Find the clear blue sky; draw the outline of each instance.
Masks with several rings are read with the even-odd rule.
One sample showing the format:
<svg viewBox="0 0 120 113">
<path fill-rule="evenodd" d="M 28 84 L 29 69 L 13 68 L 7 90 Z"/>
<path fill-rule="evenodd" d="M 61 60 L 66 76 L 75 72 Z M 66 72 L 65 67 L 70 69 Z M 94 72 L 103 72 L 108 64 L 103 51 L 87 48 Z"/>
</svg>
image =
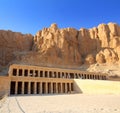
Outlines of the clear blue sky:
<svg viewBox="0 0 120 113">
<path fill-rule="evenodd" d="M 97 26 L 101 23 L 115 22 L 116 23 L 120 24 L 120 0 L 0 0 L 0 29 L 8 30 L 8 29 L 13 31 L 25 33 L 30 33 L 34 35 L 37 31 L 43 29 L 44 27 L 48 27 L 53 23 L 57 23 L 59 28 L 73 27 L 74 28 L 79 29 L 82 27 L 86 28 L 90 28 L 96 26 Z"/>
</svg>

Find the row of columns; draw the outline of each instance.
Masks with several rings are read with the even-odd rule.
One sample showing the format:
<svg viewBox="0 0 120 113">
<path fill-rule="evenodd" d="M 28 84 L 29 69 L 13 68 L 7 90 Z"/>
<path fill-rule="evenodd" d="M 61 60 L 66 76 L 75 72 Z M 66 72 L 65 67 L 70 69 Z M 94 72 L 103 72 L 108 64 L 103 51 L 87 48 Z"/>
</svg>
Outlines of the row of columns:
<svg viewBox="0 0 120 113">
<path fill-rule="evenodd" d="M 13 69 L 12 71 L 12 75 L 15 76 L 25 76 L 40 77 L 55 78 L 67 78 L 82 79 L 95 79 L 102 80 L 106 80 L 106 76 L 102 75 L 89 74 L 85 74 L 73 73 L 61 72 L 47 71 L 41 70 L 43 71 L 39 70 L 33 70 L 27 69 L 29 70 L 25 69 Z"/>
<path fill-rule="evenodd" d="M 23 81 L 17 82 L 17 81 L 15 82 L 11 82 L 11 94 L 46 94 L 61 93 L 71 93 L 69 92 L 73 91 L 73 83 L 63 83 L 47 82 L 21 82 Z"/>
</svg>

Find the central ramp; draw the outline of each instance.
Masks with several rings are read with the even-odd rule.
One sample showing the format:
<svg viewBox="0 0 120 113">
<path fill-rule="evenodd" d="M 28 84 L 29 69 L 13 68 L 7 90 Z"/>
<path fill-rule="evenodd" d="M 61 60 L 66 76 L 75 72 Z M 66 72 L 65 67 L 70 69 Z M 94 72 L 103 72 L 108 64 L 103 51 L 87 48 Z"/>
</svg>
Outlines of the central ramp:
<svg viewBox="0 0 120 113">
<path fill-rule="evenodd" d="M 74 89 L 76 92 L 77 93 L 93 94 L 120 94 L 120 82 L 116 81 L 112 81 L 100 80 L 91 80 L 83 79 L 85 80 L 81 79 L 74 79 Z"/>
</svg>

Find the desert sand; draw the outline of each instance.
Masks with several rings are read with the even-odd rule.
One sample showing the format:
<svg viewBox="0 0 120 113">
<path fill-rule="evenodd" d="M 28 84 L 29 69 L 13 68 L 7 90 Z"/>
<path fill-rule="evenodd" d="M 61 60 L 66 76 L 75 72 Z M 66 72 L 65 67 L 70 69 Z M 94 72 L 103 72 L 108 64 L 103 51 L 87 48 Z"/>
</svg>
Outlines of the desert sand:
<svg viewBox="0 0 120 113">
<path fill-rule="evenodd" d="M 120 113 L 120 95 L 101 95 L 75 94 L 71 94 L 69 95 L 38 95 L 30 96 L 32 95 L 22 96 L 11 96 L 5 99 L 7 100 L 0 104 L 0 113 Z"/>
</svg>

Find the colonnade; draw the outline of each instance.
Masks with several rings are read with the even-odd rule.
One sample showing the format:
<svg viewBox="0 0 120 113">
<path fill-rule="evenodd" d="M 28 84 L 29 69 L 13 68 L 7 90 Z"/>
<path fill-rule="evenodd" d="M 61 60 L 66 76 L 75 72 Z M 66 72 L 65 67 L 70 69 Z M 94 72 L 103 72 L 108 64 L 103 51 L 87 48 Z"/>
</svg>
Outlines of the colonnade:
<svg viewBox="0 0 120 113">
<path fill-rule="evenodd" d="M 93 79 L 102 80 L 106 80 L 106 75 L 98 73 L 94 73 L 77 70 L 69 69 L 55 68 L 41 67 L 35 66 L 17 65 L 11 65 L 9 69 L 9 76 L 11 76 L 11 83 L 10 94 L 41 94 L 66 93 L 74 91 L 73 84 L 73 79 Z"/>
<path fill-rule="evenodd" d="M 25 81 L 12 81 L 11 83 L 10 94 L 52 94 L 56 93 L 54 94 L 63 93 L 71 93 L 73 90 L 73 83 L 69 82 L 65 83 L 67 82 L 37 82 L 31 81 L 33 82 Z"/>
<path fill-rule="evenodd" d="M 12 71 L 12 76 L 17 76 L 32 77 L 39 77 L 54 78 L 61 78 L 76 79 L 95 79 L 102 80 L 106 80 L 106 76 L 102 74 L 97 73 L 93 73 L 87 72 L 88 73 L 84 72 L 80 72 L 82 71 L 76 72 L 75 70 L 71 72 L 69 70 L 63 71 L 61 68 L 60 72 L 58 69 L 57 71 L 53 70 L 44 70 L 40 69 L 42 70 L 28 69 L 24 69 L 20 68 L 22 69 L 17 68 L 13 68 Z"/>
</svg>

